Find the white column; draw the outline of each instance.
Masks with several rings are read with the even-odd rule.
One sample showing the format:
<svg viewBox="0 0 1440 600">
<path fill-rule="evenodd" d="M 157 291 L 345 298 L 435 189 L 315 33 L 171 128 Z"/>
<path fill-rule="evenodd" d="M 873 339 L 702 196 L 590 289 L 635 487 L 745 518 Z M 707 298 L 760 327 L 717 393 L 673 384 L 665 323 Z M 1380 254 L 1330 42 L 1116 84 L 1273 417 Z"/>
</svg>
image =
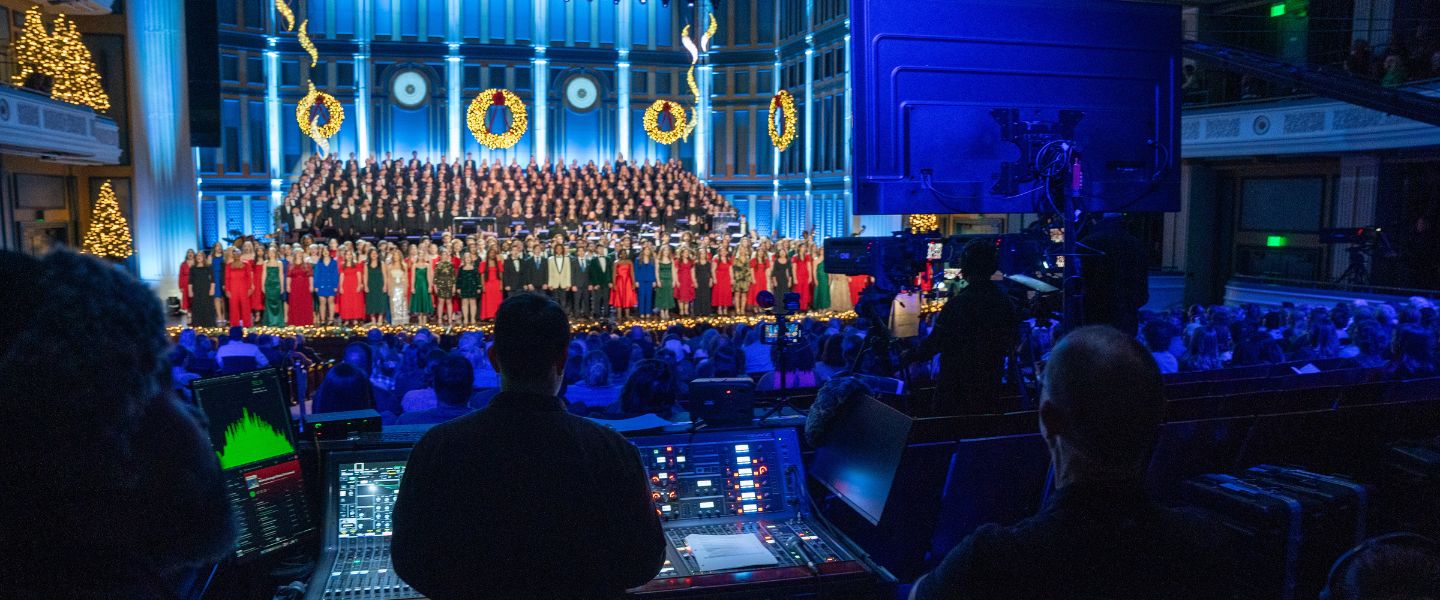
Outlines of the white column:
<svg viewBox="0 0 1440 600">
<path fill-rule="evenodd" d="M 709 50 L 700 55 L 700 63 L 696 70 L 700 93 L 697 103 L 696 113 L 697 125 L 695 133 L 695 169 L 697 177 L 703 181 L 709 180 L 710 171 L 710 156 L 712 151 L 713 127 L 711 96 L 713 95 L 713 68 L 708 62 Z M 712 9 L 709 2 L 700 2 L 697 14 L 697 27 L 692 29 L 698 34 L 703 34 L 708 24 Z"/>
<path fill-rule="evenodd" d="M 1365 227 L 1374 225 L 1378 192 L 1380 161 L 1378 157 L 1371 155 L 1345 155 L 1341 157 L 1333 219 L 1329 226 L 1337 228 L 1352 227 Z M 1338 278 L 1349 266 L 1349 256 L 1340 246 L 1331 246 L 1330 279 Z"/>
<path fill-rule="evenodd" d="M 452 162 L 463 154 L 462 136 L 462 110 L 469 108 L 462 103 L 463 69 L 463 60 L 459 53 L 459 44 L 450 44 L 450 54 L 446 57 L 447 101 L 446 111 L 447 115 L 447 155 Z"/>
<path fill-rule="evenodd" d="M 283 182 L 282 128 L 286 122 L 281 119 L 281 103 L 278 93 L 280 68 L 278 51 L 274 49 L 278 39 L 270 35 L 267 39 L 267 47 L 263 54 L 263 67 L 266 84 L 265 119 L 268 169 L 267 174 L 270 180 L 272 210 L 279 205 L 282 199 L 281 189 Z"/>
<path fill-rule="evenodd" d="M 1181 207 L 1179 212 L 1163 214 L 1162 255 L 1162 267 L 1184 271 L 1186 267 L 1190 209 L 1193 193 L 1191 189 L 1194 165 L 1182 164 L 1180 170 Z"/>
<path fill-rule="evenodd" d="M 129 91 L 129 115 L 133 171 L 131 191 L 134 211 L 134 236 L 139 274 L 162 297 L 178 294 L 178 267 L 185 250 L 198 244 L 198 205 L 196 201 L 196 176 L 190 143 L 183 3 L 160 0 L 131 0 L 126 7 L 127 78 L 131 83 Z"/>
<path fill-rule="evenodd" d="M 804 187 L 804 227 L 808 228 L 813 227 L 813 180 L 814 146 L 813 124 L 814 104 L 814 70 L 815 58 L 813 29 L 814 21 L 814 0 L 806 0 L 805 9 L 806 26 L 805 45 L 805 75 L 804 108 L 802 132 L 804 139 L 804 164 L 805 170 Z"/>
<path fill-rule="evenodd" d="M 781 91 L 782 79 L 782 66 L 778 41 L 779 35 L 779 10 L 776 10 L 776 22 L 773 29 L 776 33 L 774 60 L 772 67 L 772 84 L 771 88 L 776 95 Z M 772 207 L 778 206 L 779 199 L 781 158 L 783 152 L 772 147 Z M 771 111 L 775 108 L 771 105 L 767 112 L 767 118 L 773 120 L 777 116 Z M 770 143 L 767 137 L 764 143 Z M 751 215 L 751 224 L 755 223 Z M 768 131 L 769 122 L 766 126 Z"/>
<path fill-rule="evenodd" d="M 357 51 L 353 54 L 354 82 L 355 91 L 354 102 L 355 122 L 357 138 L 357 160 L 363 163 L 372 153 L 370 132 L 369 59 L 370 43 L 374 35 L 374 21 L 373 1 L 388 2 L 390 0 L 357 0 Z"/>
<path fill-rule="evenodd" d="M 548 155 L 548 61 L 546 57 L 548 25 L 547 12 L 548 2 L 544 0 L 534 0 L 533 16 L 534 20 L 532 37 L 535 41 L 535 53 L 531 63 L 532 78 L 534 93 L 534 106 L 532 120 L 534 124 L 533 153 L 537 161 L 543 163 Z"/>
<path fill-rule="evenodd" d="M 852 50 L 850 28 L 850 20 L 846 19 L 845 24 L 847 33 L 844 37 L 844 101 L 843 142 L 844 174 L 843 179 L 847 196 L 843 206 L 844 222 L 849 222 L 849 217 L 853 208 L 849 196 L 852 184 L 853 152 L 853 97 L 851 71 L 849 62 Z"/>
<path fill-rule="evenodd" d="M 633 162 L 635 157 L 631 156 L 631 67 L 629 55 L 633 35 L 631 21 L 631 3 L 621 1 L 615 12 L 617 21 L 615 29 L 616 33 L 617 65 L 617 124 L 616 133 L 617 154 L 622 153 Z"/>
</svg>

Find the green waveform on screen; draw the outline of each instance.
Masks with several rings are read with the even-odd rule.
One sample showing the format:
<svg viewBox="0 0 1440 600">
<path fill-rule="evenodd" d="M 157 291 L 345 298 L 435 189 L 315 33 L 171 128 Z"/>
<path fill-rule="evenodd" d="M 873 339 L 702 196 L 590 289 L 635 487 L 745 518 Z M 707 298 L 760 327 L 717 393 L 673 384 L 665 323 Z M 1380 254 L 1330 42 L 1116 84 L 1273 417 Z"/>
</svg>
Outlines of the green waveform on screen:
<svg viewBox="0 0 1440 600">
<path fill-rule="evenodd" d="M 227 426 L 224 433 L 224 445 L 216 453 L 223 470 L 294 452 L 293 448 L 283 432 L 277 430 L 270 424 L 251 413 L 246 409 L 242 409 L 242 417 Z"/>
</svg>

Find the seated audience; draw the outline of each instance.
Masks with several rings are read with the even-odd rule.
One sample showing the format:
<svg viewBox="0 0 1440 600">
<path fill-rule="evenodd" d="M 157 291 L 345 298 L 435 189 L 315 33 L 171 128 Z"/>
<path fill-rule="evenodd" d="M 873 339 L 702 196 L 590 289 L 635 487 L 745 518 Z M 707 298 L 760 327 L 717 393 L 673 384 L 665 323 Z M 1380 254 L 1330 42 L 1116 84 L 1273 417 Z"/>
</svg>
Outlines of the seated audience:
<svg viewBox="0 0 1440 600">
<path fill-rule="evenodd" d="M 269 360 L 256 344 L 246 341 L 243 327 L 237 325 L 230 328 L 228 342 L 221 346 L 215 353 L 215 357 L 221 368 L 229 371 L 241 369 L 227 368 L 226 359 L 231 358 L 238 358 L 245 362 L 232 361 L 231 368 L 243 363 L 245 369 L 269 366 Z"/>
<path fill-rule="evenodd" d="M 612 374 L 610 362 L 606 354 L 600 351 L 589 351 L 582 362 L 583 375 L 580 381 L 566 387 L 565 398 L 570 405 L 571 412 L 583 416 L 588 416 L 594 410 L 602 409 L 615 403 L 620 391 L 620 386 L 613 384 L 611 379 Z"/>
<path fill-rule="evenodd" d="M 1201 371 L 1221 368 L 1224 363 L 1220 355 L 1218 340 L 1213 328 L 1206 326 L 1195 330 L 1190 338 L 1185 355 L 1180 359 L 1180 366 L 1182 371 Z"/>
<path fill-rule="evenodd" d="M 915 583 L 911 598 L 1180 598 L 1211 599 L 1227 597 L 1234 573 L 1227 561 L 1234 548 L 1198 514 L 1161 507 L 1146 495 L 1145 474 L 1164 414 L 1161 374 L 1149 352 L 1131 337 L 1104 325 L 1075 329 L 1056 345 L 1043 373 L 1044 382 L 1039 411 L 1040 431 L 1051 452 L 1055 489 L 1039 514 L 1012 526 L 983 525 L 948 553 L 938 567 Z"/>
<path fill-rule="evenodd" d="M 489 356 L 501 380 L 501 390 L 484 409 L 433 427 L 413 449 L 393 514 L 392 556 L 396 574 L 429 598 L 611 598 L 652 579 L 661 568 L 667 547 L 637 448 L 617 432 L 566 412 L 564 402 L 556 396 L 562 384 L 570 331 L 569 321 L 555 301 L 535 294 L 518 294 L 506 299 L 498 309 Z"/>
<path fill-rule="evenodd" d="M 1351 340 L 1354 350 L 1351 356 L 1358 366 L 1369 368 L 1384 367 L 1387 362 L 1385 356 L 1391 343 L 1383 327 L 1373 320 L 1359 322 L 1352 326 Z"/>
<path fill-rule="evenodd" d="M 621 390 L 619 400 L 602 416 L 606 418 L 629 418 L 647 414 L 654 414 L 665 419 L 679 421 L 688 418 L 678 406 L 680 390 L 673 368 L 670 364 L 658 359 L 647 359 L 639 362 Z"/>
<path fill-rule="evenodd" d="M 1433 358 L 1434 336 L 1431 332 L 1416 325 L 1401 325 L 1396 329 L 1391 351 L 1391 359 L 1388 369 L 1393 379 L 1410 379 L 1435 376 L 1436 368 Z"/>
<path fill-rule="evenodd" d="M 433 379 L 433 389 L 437 402 L 433 408 L 417 411 L 406 411 L 397 418 L 396 425 L 429 424 L 442 423 L 469 413 L 471 410 L 468 405 L 473 388 L 474 377 L 472 364 L 462 355 L 454 352 L 444 358 L 434 370 Z"/>
<path fill-rule="evenodd" d="M 363 372 L 348 363 L 341 363 L 333 367 L 327 374 L 317 390 L 313 400 L 311 412 L 317 414 L 322 413 L 341 412 L 376 408 L 372 386 Z"/>
<path fill-rule="evenodd" d="M 57 249 L 40 259 L 0 250 L 0 281 L 5 282 L 0 321 L 0 397 L 6 414 L 0 452 L 6 459 L 9 481 L 0 521 L 7 549 L 3 596 L 11 598 L 181 598 L 200 590 L 212 565 L 231 554 L 236 536 L 218 462 L 201 415 L 192 407 L 178 402 L 171 390 L 171 366 L 165 357 L 169 344 L 162 307 L 152 291 L 115 264 Z"/>
<path fill-rule="evenodd" d="M 1162 374 L 1179 373 L 1179 361 L 1170 351 L 1178 334 L 1173 326 L 1169 322 L 1157 319 L 1146 322 L 1141 329 L 1141 333 L 1146 345 Z"/>
</svg>

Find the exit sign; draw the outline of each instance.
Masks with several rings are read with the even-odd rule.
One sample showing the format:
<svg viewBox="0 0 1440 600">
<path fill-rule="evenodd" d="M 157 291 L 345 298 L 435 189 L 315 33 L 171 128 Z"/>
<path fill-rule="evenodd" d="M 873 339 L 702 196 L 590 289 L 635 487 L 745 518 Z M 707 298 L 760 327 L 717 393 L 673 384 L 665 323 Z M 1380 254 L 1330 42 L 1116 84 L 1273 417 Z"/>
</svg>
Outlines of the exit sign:
<svg viewBox="0 0 1440 600">
<path fill-rule="evenodd" d="M 1270 7 L 1270 17 L 1274 18 L 1284 16 L 1286 13 L 1286 4 L 1283 2 L 1279 3 L 1273 4 Z"/>
<path fill-rule="evenodd" d="M 1266 245 L 1268 247 L 1284 247 L 1288 246 L 1288 238 L 1284 236 L 1277 236 L 1273 235 L 1271 236 L 1267 236 Z"/>
</svg>

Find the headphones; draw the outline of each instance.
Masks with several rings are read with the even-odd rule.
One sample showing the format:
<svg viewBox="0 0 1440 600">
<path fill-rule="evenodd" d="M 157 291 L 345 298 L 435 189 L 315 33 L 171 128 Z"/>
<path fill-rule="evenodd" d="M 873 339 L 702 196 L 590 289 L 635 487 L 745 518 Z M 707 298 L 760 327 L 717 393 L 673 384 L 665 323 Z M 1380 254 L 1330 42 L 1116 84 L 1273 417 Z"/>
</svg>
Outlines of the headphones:
<svg viewBox="0 0 1440 600">
<path fill-rule="evenodd" d="M 1440 554 L 1440 544 L 1428 537 L 1419 534 L 1408 532 L 1393 532 L 1368 539 L 1353 547 L 1340 556 L 1332 565 L 1328 573 L 1325 586 L 1319 596 L 1319 600 L 1334 600 L 1333 591 L 1336 586 L 1336 578 L 1347 570 L 1361 552 L 1384 546 L 1391 546 L 1401 548 L 1412 548 L 1434 553 Z"/>
</svg>

